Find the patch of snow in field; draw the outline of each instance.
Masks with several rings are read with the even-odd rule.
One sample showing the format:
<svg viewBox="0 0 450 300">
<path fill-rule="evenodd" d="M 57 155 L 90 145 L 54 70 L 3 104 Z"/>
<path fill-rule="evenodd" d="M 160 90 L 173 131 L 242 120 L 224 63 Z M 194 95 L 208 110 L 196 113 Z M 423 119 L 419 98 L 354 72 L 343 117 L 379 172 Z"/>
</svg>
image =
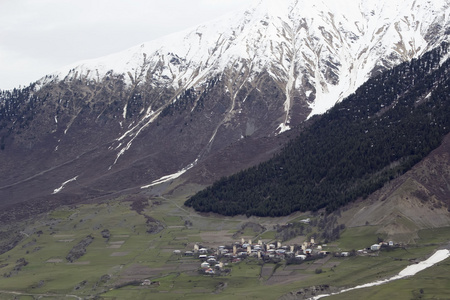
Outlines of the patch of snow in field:
<svg viewBox="0 0 450 300">
<path fill-rule="evenodd" d="M 315 300 L 330 296 L 344 293 L 353 290 L 375 286 L 381 285 L 389 282 L 407 277 L 412 276 L 423 270 L 424 270 L 450 257 L 450 251 L 446 249 L 442 250 L 437 250 L 430 258 L 417 264 L 411 265 L 402 270 L 399 274 L 387 279 L 361 285 L 351 288 L 345 289 L 339 292 L 330 294 L 321 295 L 314 297 L 310 298 L 310 300 Z"/>
<path fill-rule="evenodd" d="M 439 250 L 429 258 L 428 259 L 417 264 L 411 265 L 407 267 L 398 274 L 401 278 L 415 275 L 415 274 L 440 262 L 449 257 L 450 257 L 450 251 L 446 249 L 442 250 Z"/>
</svg>

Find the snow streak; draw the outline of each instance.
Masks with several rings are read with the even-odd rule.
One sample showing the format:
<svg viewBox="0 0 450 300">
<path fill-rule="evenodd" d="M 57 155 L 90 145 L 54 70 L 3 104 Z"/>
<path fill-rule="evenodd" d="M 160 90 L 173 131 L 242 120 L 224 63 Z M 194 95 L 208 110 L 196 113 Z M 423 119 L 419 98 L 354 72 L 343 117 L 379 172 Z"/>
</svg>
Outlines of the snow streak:
<svg viewBox="0 0 450 300">
<path fill-rule="evenodd" d="M 56 194 L 60 192 L 64 187 L 67 184 L 73 181 L 76 181 L 78 177 L 77 175 L 76 177 L 75 177 L 64 182 L 63 182 L 59 188 L 55 189 L 54 190 L 52 194 Z"/>
<path fill-rule="evenodd" d="M 344 293 L 353 290 L 365 288 L 375 286 L 381 285 L 392 281 L 408 277 L 413 276 L 419 272 L 424 270 L 450 257 L 450 251 L 446 249 L 442 249 L 444 250 L 439 250 L 433 254 L 430 258 L 417 264 L 411 265 L 402 270 L 399 274 L 387 279 L 361 285 L 351 288 L 345 289 L 339 292 L 330 294 L 315 296 L 317 297 L 310 298 L 310 300 L 315 300 L 330 296 Z"/>
</svg>

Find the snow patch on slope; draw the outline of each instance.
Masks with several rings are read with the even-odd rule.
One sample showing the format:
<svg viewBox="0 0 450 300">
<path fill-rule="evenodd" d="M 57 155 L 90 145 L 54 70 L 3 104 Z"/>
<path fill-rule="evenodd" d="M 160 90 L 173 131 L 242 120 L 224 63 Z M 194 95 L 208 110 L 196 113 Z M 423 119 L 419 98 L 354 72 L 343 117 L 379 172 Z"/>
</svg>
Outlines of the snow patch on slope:
<svg viewBox="0 0 450 300">
<path fill-rule="evenodd" d="M 79 175 L 73 178 L 66 181 L 62 183 L 60 187 L 55 189 L 54 190 L 52 194 L 56 194 L 60 192 L 64 187 L 67 184 L 73 181 L 76 181 L 79 176 Z"/>
<path fill-rule="evenodd" d="M 141 187 L 141 189 L 146 189 L 159 184 L 173 180 L 179 177 L 192 168 L 197 164 L 198 160 L 198 159 L 192 163 L 188 165 L 188 166 L 177 172 L 169 175 L 164 176 L 158 179 L 153 181 L 151 184 L 144 186 Z"/>
</svg>

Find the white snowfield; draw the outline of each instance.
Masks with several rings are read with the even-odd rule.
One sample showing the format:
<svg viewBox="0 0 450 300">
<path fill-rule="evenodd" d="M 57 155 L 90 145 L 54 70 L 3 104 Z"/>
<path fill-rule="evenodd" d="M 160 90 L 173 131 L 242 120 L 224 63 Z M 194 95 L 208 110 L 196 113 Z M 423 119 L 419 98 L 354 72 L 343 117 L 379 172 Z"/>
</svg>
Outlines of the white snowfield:
<svg viewBox="0 0 450 300">
<path fill-rule="evenodd" d="M 317 297 L 310 298 L 310 300 L 315 300 L 330 296 L 344 293 L 350 291 L 380 285 L 396 280 L 415 275 L 419 272 L 424 270 L 450 257 L 450 251 L 446 249 L 442 249 L 444 250 L 439 250 L 434 253 L 431 257 L 426 260 L 416 264 L 409 266 L 402 270 L 399 274 L 387 279 L 361 285 L 351 288 L 345 289 L 337 293 L 328 294 L 316 296 Z"/>
</svg>

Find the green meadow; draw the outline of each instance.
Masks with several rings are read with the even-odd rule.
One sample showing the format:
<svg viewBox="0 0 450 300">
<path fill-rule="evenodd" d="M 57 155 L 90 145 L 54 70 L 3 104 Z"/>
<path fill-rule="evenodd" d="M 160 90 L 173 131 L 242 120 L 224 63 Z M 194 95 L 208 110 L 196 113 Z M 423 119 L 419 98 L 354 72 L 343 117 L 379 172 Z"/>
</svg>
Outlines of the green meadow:
<svg viewBox="0 0 450 300">
<path fill-rule="evenodd" d="M 65 207 L 16 225 L 23 229 L 20 241 L 13 250 L 0 255 L 0 299 L 78 299 L 88 298 L 109 299 L 197 299 L 202 296 L 217 299 L 229 299 L 235 297 L 253 299 L 277 299 L 289 293 L 296 293 L 312 286 L 326 286 L 335 290 L 389 277 L 396 274 L 414 261 L 423 260 L 450 239 L 450 228 L 433 229 L 421 231 L 416 244 L 382 251 L 376 255 L 345 257 L 330 256 L 297 264 L 288 264 L 286 260 L 275 263 L 264 263 L 256 258 L 251 258 L 224 266 L 227 271 L 220 275 L 204 275 L 199 273 L 200 262 L 197 258 L 174 254 L 174 250 L 192 250 L 196 243 L 208 248 L 215 248 L 221 245 L 230 245 L 242 238 L 276 243 L 277 232 L 274 227 L 310 216 L 300 213 L 281 218 L 226 217 L 210 214 L 200 214 L 182 206 L 185 197 L 175 194 L 164 198 L 149 198 L 139 213 L 132 209 L 131 201 L 116 199 L 98 204 L 82 204 L 75 206 Z M 450 262 L 448 260 L 411 278 L 389 283 L 384 286 L 349 292 L 328 299 L 381 299 L 393 294 L 395 299 L 436 299 L 450 292 L 450 276 L 444 272 Z M 369 247 L 380 238 L 374 225 L 354 228 L 346 228 L 341 234 L 340 239 L 331 243 L 323 250 L 336 251 L 350 251 Z M 93 237 L 92 241 L 81 250 L 82 255 L 72 263 L 67 260 L 67 255 L 82 242 L 86 241 L 86 237 Z M 147 278 L 153 283 L 147 287 L 139 284 Z M 318 228 L 310 228 L 308 235 L 317 234 Z M 256 224 L 266 230 L 262 232 L 250 224 Z"/>
</svg>

